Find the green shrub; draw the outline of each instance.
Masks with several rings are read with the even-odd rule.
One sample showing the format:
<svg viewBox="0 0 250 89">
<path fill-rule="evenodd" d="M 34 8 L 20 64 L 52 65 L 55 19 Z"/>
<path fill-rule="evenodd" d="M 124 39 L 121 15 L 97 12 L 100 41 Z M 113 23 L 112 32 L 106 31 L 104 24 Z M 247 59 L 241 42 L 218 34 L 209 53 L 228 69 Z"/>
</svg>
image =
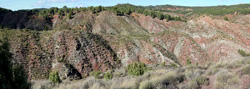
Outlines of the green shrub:
<svg viewBox="0 0 250 89">
<path fill-rule="evenodd" d="M 244 50 L 239 49 L 238 52 L 238 53 L 244 57 L 249 56 L 250 56 L 250 53 L 247 54 Z"/>
<path fill-rule="evenodd" d="M 95 78 L 99 78 L 99 76 L 101 73 L 101 71 L 92 71 L 91 73 L 90 71 L 90 76 L 94 76 Z"/>
<path fill-rule="evenodd" d="M 219 70 L 218 68 L 214 68 L 209 70 L 208 69 L 207 75 L 212 75 L 216 74 Z"/>
<path fill-rule="evenodd" d="M 193 81 L 198 83 L 196 84 L 203 85 L 208 85 L 209 82 L 207 78 L 203 76 L 197 76 Z"/>
<path fill-rule="evenodd" d="M 225 73 L 223 74 L 219 74 L 216 78 L 216 89 L 239 89 L 239 78 L 235 75 L 233 75 Z"/>
<path fill-rule="evenodd" d="M 165 62 L 162 62 L 161 65 L 164 66 L 165 66 Z"/>
<path fill-rule="evenodd" d="M 10 51 L 10 45 L 7 38 L 4 38 L 2 41 L 0 38 L 0 89 L 29 89 L 30 87 L 30 82 L 28 80 L 28 76 L 24 69 L 22 65 L 17 64 L 13 63 L 13 60 L 12 55 L 13 55 Z"/>
<path fill-rule="evenodd" d="M 173 68 L 177 68 L 178 66 L 174 63 L 170 63 L 170 67 Z"/>
<path fill-rule="evenodd" d="M 184 87 L 180 89 L 199 89 L 201 87 L 196 83 L 198 82 L 192 82 L 194 81 L 190 82 Z"/>
<path fill-rule="evenodd" d="M 107 72 L 106 74 L 105 72 L 104 79 L 109 80 L 113 78 L 113 74 L 111 72 Z"/>
<path fill-rule="evenodd" d="M 187 65 L 189 65 L 193 63 L 189 60 L 191 59 L 187 59 L 186 61 Z"/>
<path fill-rule="evenodd" d="M 225 68 L 232 69 L 238 68 L 242 66 L 242 62 L 240 61 L 236 61 L 235 62 L 227 63 L 229 64 L 225 66 L 227 67 Z"/>
<path fill-rule="evenodd" d="M 52 83 L 56 84 L 54 83 L 60 83 L 61 81 L 58 74 L 58 71 L 55 71 L 49 74 L 49 80 L 53 82 Z"/>
<path fill-rule="evenodd" d="M 68 19 L 71 19 L 72 17 L 72 11 L 70 11 L 68 15 Z"/>
<path fill-rule="evenodd" d="M 225 22 L 226 21 L 229 21 L 228 17 L 224 17 Z"/>
<path fill-rule="evenodd" d="M 148 68 L 147 68 L 145 64 L 143 63 L 137 62 L 139 63 L 133 63 L 128 65 L 127 70 L 130 75 L 134 75 L 137 76 L 142 75 L 148 70 L 150 69 Z"/>
<path fill-rule="evenodd" d="M 250 66 L 248 66 L 244 67 L 241 71 L 242 76 L 243 75 L 247 74 L 250 75 Z"/>
<path fill-rule="evenodd" d="M 17 64 L 13 65 L 13 68 L 14 72 L 13 70 L 14 78 L 15 83 L 14 83 L 16 87 L 18 87 L 20 89 L 29 89 L 31 84 L 32 83 L 29 83 L 28 79 L 28 75 L 25 71 L 23 67 L 23 66 Z"/>
</svg>

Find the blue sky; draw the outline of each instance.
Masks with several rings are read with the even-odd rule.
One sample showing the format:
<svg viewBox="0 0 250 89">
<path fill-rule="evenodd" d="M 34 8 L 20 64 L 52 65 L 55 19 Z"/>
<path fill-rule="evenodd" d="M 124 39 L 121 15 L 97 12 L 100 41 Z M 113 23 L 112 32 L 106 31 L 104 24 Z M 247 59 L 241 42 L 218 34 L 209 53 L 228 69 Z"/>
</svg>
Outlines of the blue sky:
<svg viewBox="0 0 250 89">
<path fill-rule="evenodd" d="M 231 5 L 247 3 L 250 4 L 250 0 L 0 0 L 0 7 L 1 7 L 13 10 L 25 9 L 40 8 L 58 7 L 60 8 L 64 6 L 65 5 L 68 7 L 79 7 L 98 6 L 100 5 L 105 6 L 112 6 L 118 4 L 124 3 L 128 3 L 136 5 L 141 5 L 145 6 L 150 5 L 163 5 L 168 4 L 173 5 L 192 6 L 206 6 L 225 5 Z"/>
</svg>

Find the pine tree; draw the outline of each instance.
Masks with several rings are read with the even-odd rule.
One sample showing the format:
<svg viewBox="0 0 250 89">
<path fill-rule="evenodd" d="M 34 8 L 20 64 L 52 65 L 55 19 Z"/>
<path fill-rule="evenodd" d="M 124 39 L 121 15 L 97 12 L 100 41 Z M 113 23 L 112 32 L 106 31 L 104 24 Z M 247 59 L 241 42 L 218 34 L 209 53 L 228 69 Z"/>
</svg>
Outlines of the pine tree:
<svg viewBox="0 0 250 89">
<path fill-rule="evenodd" d="M 99 12 L 103 11 L 103 7 L 102 6 L 98 6 L 97 12 Z"/>
<path fill-rule="evenodd" d="M 27 80 L 27 75 L 24 70 L 23 67 L 17 64 L 13 64 L 12 61 L 12 53 L 10 53 L 10 49 L 9 44 L 7 39 L 5 38 L 4 40 L 0 40 L 0 59 L 0 89 L 28 89 L 30 88 L 30 84 Z"/>
<path fill-rule="evenodd" d="M 160 20 L 163 20 L 164 19 L 164 15 L 160 12 L 159 13 L 158 11 L 157 16 Z"/>
<path fill-rule="evenodd" d="M 68 19 L 71 19 L 72 15 L 72 11 L 70 11 L 68 15 Z"/>
<path fill-rule="evenodd" d="M 125 13 L 127 15 L 129 15 L 133 12 L 129 9 L 127 9 Z"/>
</svg>

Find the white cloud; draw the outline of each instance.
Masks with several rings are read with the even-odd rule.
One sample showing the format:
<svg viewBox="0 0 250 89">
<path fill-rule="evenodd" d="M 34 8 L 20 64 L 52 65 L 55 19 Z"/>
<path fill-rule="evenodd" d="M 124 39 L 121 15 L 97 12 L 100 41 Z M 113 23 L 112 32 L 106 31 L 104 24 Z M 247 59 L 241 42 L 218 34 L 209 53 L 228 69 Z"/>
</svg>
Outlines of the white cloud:
<svg viewBox="0 0 250 89">
<path fill-rule="evenodd" d="M 72 2 L 79 2 L 81 0 L 40 0 L 36 3 L 32 5 L 37 7 L 40 6 L 46 6 L 46 4 L 51 3 L 59 3 Z"/>
<path fill-rule="evenodd" d="M 76 6 L 77 7 L 80 8 L 78 7 L 83 7 L 85 6 L 81 4 Z"/>
<path fill-rule="evenodd" d="M 46 3 L 44 2 L 46 1 L 39 1 L 32 6 L 40 6 Z"/>
<path fill-rule="evenodd" d="M 80 0 L 47 0 L 47 2 L 78 2 Z"/>
</svg>

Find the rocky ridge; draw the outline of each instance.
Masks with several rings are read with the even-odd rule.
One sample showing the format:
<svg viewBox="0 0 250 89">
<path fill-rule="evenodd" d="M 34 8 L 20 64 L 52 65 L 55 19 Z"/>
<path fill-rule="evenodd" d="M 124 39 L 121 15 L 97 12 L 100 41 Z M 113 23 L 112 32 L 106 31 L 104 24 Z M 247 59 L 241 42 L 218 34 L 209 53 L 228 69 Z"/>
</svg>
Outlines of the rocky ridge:
<svg viewBox="0 0 250 89">
<path fill-rule="evenodd" d="M 66 19 L 60 20 L 57 15 L 54 15 L 50 27 L 56 30 L 43 31 L 25 30 L 26 29 L 16 30 L 1 30 L 0 34 L 4 37 L 9 37 L 11 45 L 11 50 L 15 57 L 15 61 L 24 65 L 31 79 L 46 79 L 51 70 L 66 70 L 72 67 L 78 71 L 73 73 L 74 76 L 84 77 L 88 76 L 91 71 L 96 70 L 104 71 L 115 68 L 122 67 L 134 62 L 142 62 L 148 64 L 158 64 L 165 63 L 165 65 L 175 64 L 179 66 L 183 66 L 187 64 L 187 60 L 190 60 L 192 64 L 204 64 L 208 62 L 216 62 L 222 60 L 231 60 L 243 58 L 238 52 L 239 48 L 249 53 L 250 51 L 250 40 L 249 19 L 249 15 L 235 15 L 231 16 L 230 21 L 223 20 L 222 17 L 210 15 L 204 15 L 198 16 L 185 22 L 179 21 L 171 21 L 161 20 L 140 14 L 134 13 L 128 16 L 117 16 L 113 13 L 108 11 L 103 11 L 95 15 L 90 12 L 78 13 L 75 14 L 72 19 Z M 34 26 L 39 26 L 43 27 L 48 23 L 41 25 L 31 25 Z M 12 21 L 14 18 L 4 18 Z M 71 65 L 71 67 L 67 67 L 64 65 Z M 244 19 L 244 21 L 239 21 L 239 19 Z M 66 74 L 62 74 L 63 77 Z"/>
</svg>

